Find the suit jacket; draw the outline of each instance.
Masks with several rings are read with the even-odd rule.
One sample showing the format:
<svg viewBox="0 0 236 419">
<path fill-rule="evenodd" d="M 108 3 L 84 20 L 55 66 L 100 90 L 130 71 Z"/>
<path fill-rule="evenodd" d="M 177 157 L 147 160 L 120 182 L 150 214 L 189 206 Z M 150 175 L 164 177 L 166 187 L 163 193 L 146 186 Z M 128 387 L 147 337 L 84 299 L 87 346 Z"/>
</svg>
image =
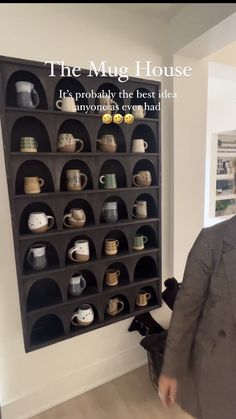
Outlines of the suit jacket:
<svg viewBox="0 0 236 419">
<path fill-rule="evenodd" d="M 169 328 L 163 364 L 162 373 L 178 379 L 177 402 L 189 413 L 198 419 L 236 419 L 236 413 L 236 215 L 232 218 L 211 227 L 203 228 L 196 239 L 188 255 L 182 283 L 175 302 Z"/>
</svg>

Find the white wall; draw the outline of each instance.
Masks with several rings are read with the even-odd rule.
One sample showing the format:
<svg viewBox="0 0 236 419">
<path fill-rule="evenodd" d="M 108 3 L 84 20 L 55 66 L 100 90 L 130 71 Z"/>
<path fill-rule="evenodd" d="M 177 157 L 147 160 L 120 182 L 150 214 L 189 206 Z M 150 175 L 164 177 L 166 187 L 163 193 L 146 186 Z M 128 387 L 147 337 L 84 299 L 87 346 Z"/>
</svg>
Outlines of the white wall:
<svg viewBox="0 0 236 419">
<path fill-rule="evenodd" d="M 0 150 L 0 187 L 1 191 L 0 222 L 1 240 L 0 263 L 1 270 L 0 293 L 0 332 L 1 336 L 0 353 L 0 394 L 4 419 L 17 419 L 30 416 L 39 411 L 60 402 L 136 367 L 146 362 L 146 355 L 139 345 L 140 337 L 135 333 L 128 333 L 127 329 L 131 320 L 121 322 L 25 355 L 23 344 L 13 246 L 2 144 Z M 166 37 L 166 25 L 150 17 L 139 16 L 134 13 L 122 12 L 122 7 L 103 5 L 44 4 L 0 4 L 0 55 L 12 56 L 42 61 L 49 60 L 64 60 L 67 65 L 77 65 L 86 68 L 90 59 L 99 62 L 106 59 L 111 65 L 130 65 L 132 75 L 133 64 L 136 59 L 151 60 L 157 65 L 163 65 L 163 57 L 166 53 L 166 45 L 163 41 Z M 169 262 L 172 256 L 169 251 L 169 204 L 168 200 L 169 188 L 168 182 L 169 162 L 169 140 L 166 126 L 170 124 L 165 113 L 165 103 L 163 103 L 163 187 L 163 276 L 164 280 L 170 275 Z M 162 320 L 164 325 L 168 320 L 167 311 L 159 309 L 157 314 Z"/>
<path fill-rule="evenodd" d="M 174 82 L 174 89 L 179 97 L 175 100 L 174 113 L 174 163 L 173 167 L 174 185 L 174 274 L 179 281 L 182 281 L 183 273 L 188 253 L 197 235 L 204 224 L 204 206 L 205 172 L 206 128 L 207 106 L 207 94 L 208 72 L 207 60 L 198 60 L 188 57 L 184 57 L 176 55 L 174 59 L 174 65 L 188 65 L 192 67 L 192 77 L 177 79 Z"/>
</svg>

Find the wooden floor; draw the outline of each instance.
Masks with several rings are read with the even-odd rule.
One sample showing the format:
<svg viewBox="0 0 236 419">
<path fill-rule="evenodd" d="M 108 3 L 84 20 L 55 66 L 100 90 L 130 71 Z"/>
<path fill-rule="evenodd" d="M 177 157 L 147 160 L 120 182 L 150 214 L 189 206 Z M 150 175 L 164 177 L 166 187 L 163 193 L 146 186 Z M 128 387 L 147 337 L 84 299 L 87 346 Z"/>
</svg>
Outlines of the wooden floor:
<svg viewBox="0 0 236 419">
<path fill-rule="evenodd" d="M 48 410 L 30 419 L 192 419 L 192 416 L 185 413 L 176 405 L 166 409 L 162 406 L 157 393 L 149 381 L 148 366 L 140 368 L 95 389 L 83 394 L 64 403 Z"/>
</svg>

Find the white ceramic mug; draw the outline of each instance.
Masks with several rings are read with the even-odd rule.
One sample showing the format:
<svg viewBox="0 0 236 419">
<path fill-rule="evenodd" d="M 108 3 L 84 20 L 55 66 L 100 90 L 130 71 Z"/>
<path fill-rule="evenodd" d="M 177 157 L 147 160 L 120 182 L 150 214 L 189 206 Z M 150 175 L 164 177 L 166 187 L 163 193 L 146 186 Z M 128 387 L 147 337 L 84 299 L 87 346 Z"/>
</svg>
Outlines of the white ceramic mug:
<svg viewBox="0 0 236 419">
<path fill-rule="evenodd" d="M 139 200 L 137 200 L 135 204 L 134 203 L 133 208 L 135 208 L 135 215 L 133 212 L 132 215 L 136 218 L 147 218 L 147 201 Z"/>
<path fill-rule="evenodd" d="M 145 151 L 148 147 L 148 143 L 145 140 L 141 139 L 133 139 L 132 144 L 132 152 L 135 153 L 145 153 Z"/>
<path fill-rule="evenodd" d="M 143 106 L 141 105 L 134 105 L 134 108 L 132 110 L 132 114 L 135 118 L 139 118 L 141 119 L 145 118 L 146 112 Z"/>
<path fill-rule="evenodd" d="M 90 258 L 89 244 L 88 240 L 84 239 L 79 239 L 81 240 L 76 240 L 73 247 L 68 251 L 68 256 L 72 261 L 79 262 L 85 262 L 89 260 Z M 75 257 L 74 255 L 75 253 Z"/>
<path fill-rule="evenodd" d="M 64 112 L 77 112 L 75 101 L 76 100 L 72 97 L 65 97 L 56 101 L 56 107 L 60 110 Z"/>
<path fill-rule="evenodd" d="M 49 216 L 47 215 L 43 212 L 32 212 L 29 217 L 28 222 L 28 227 L 31 232 L 36 233 L 41 233 L 45 232 L 53 227 L 55 221 L 53 216 Z"/>
<path fill-rule="evenodd" d="M 72 325 L 77 326 L 87 326 L 91 324 L 94 320 L 94 312 L 91 305 L 89 304 L 82 304 L 77 311 L 74 312 L 71 318 L 71 321 Z"/>
</svg>

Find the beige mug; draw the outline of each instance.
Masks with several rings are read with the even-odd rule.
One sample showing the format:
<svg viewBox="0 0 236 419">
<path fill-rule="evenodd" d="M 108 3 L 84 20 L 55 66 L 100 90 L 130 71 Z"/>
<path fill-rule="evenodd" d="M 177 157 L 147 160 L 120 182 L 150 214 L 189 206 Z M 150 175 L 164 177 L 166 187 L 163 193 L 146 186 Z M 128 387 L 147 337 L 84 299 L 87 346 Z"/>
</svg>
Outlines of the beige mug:
<svg viewBox="0 0 236 419">
<path fill-rule="evenodd" d="M 77 191 L 82 190 L 86 187 L 88 180 L 87 175 L 81 172 L 80 170 L 76 169 L 71 169 L 66 171 L 67 185 L 67 189 L 70 191 Z M 81 182 L 81 178 L 84 178 L 84 182 L 82 184 Z"/>
<path fill-rule="evenodd" d="M 96 140 L 97 144 L 98 142 L 97 146 L 98 150 L 102 152 L 106 152 L 111 153 L 116 152 L 117 147 L 117 143 L 114 135 L 110 134 L 103 134 L 101 138 Z"/>
<path fill-rule="evenodd" d="M 105 96 L 98 99 L 98 101 L 99 106 L 98 107 L 98 113 L 101 114 L 116 114 L 119 108 L 117 102 L 116 102 L 108 96 Z M 113 106 L 114 104 L 115 106 L 115 107 Z"/>
<path fill-rule="evenodd" d="M 86 221 L 86 217 L 85 213 L 83 209 L 75 208 L 73 209 L 71 209 L 69 213 L 65 214 L 63 218 L 63 223 L 66 227 L 73 228 L 77 228 L 82 227 L 85 225 Z M 68 220 L 68 224 L 67 222 Z"/>
<path fill-rule="evenodd" d="M 145 151 L 148 147 L 148 143 L 145 140 L 141 139 L 133 139 L 132 144 L 132 152 L 135 153 L 145 153 Z"/>
<path fill-rule="evenodd" d="M 137 174 L 133 175 L 133 184 L 138 187 L 141 186 L 151 186 L 152 181 L 152 177 L 150 171 L 139 171 Z"/>
<path fill-rule="evenodd" d="M 36 177 L 25 177 L 24 180 L 24 190 L 25 194 L 37 194 L 41 192 L 41 188 L 44 184 L 44 180 L 42 178 Z"/>
<path fill-rule="evenodd" d="M 142 307 L 147 305 L 148 303 L 148 301 L 151 297 L 151 293 L 149 293 L 144 290 L 139 290 L 136 297 L 136 304 L 137 306 L 141 306 Z"/>
<path fill-rule="evenodd" d="M 84 144 L 82 140 L 74 138 L 72 134 L 68 133 L 60 133 L 58 139 L 58 151 L 63 152 L 73 153 L 74 151 L 79 152 L 83 150 Z M 76 151 L 77 144 L 79 144 L 79 145 Z"/>
<path fill-rule="evenodd" d="M 56 107 L 60 110 L 64 112 L 77 112 L 75 101 L 76 100 L 72 97 L 65 97 L 56 101 Z"/>
<path fill-rule="evenodd" d="M 106 270 L 105 277 L 105 284 L 109 286 L 114 286 L 118 284 L 118 279 L 120 275 L 120 270 L 110 268 Z"/>
<path fill-rule="evenodd" d="M 69 248 L 68 255 L 69 259 L 75 262 L 87 262 L 90 258 L 89 244 L 88 240 L 84 239 L 80 239 L 75 241 L 74 245 L 70 250 Z"/>
<path fill-rule="evenodd" d="M 116 297 L 117 298 L 113 298 L 109 299 L 109 300 L 106 306 L 106 311 L 108 315 L 114 316 L 121 312 L 124 308 L 125 305 L 123 301 L 120 299 Z"/>
<path fill-rule="evenodd" d="M 113 255 L 117 254 L 118 251 L 119 241 L 115 239 L 109 238 L 110 239 L 105 239 L 105 254 L 108 255 Z"/>
<path fill-rule="evenodd" d="M 141 105 L 134 105 L 134 106 L 132 110 L 132 114 L 135 118 L 139 118 L 141 119 L 145 118 L 146 112 L 143 106 Z"/>
<path fill-rule="evenodd" d="M 28 222 L 28 227 L 31 232 L 36 233 L 42 233 L 47 231 L 53 227 L 55 222 L 54 218 L 55 217 L 46 215 L 44 212 L 33 212 L 29 215 Z"/>
<path fill-rule="evenodd" d="M 147 218 L 148 214 L 147 213 L 147 201 L 139 200 L 137 200 L 135 204 L 134 203 L 133 208 L 135 208 L 135 215 L 133 212 L 132 215 L 136 218 Z"/>
</svg>

